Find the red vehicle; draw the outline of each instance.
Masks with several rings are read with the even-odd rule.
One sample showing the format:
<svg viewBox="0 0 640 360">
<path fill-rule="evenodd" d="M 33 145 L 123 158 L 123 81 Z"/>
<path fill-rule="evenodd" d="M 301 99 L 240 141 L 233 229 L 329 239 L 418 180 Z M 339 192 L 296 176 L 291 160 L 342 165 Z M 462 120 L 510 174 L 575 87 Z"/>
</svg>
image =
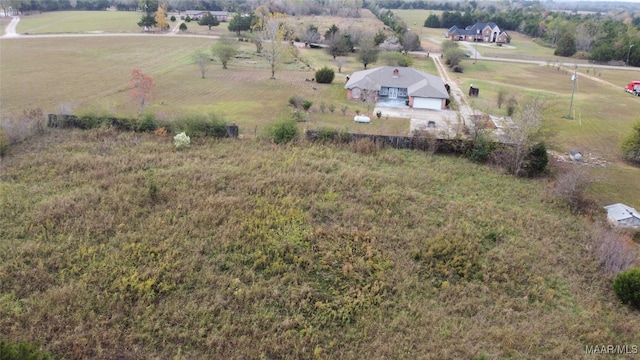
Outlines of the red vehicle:
<svg viewBox="0 0 640 360">
<path fill-rule="evenodd" d="M 634 95 L 639 96 L 640 96 L 640 81 L 632 81 L 632 82 L 628 84 L 625 88 L 625 91 Z"/>
</svg>

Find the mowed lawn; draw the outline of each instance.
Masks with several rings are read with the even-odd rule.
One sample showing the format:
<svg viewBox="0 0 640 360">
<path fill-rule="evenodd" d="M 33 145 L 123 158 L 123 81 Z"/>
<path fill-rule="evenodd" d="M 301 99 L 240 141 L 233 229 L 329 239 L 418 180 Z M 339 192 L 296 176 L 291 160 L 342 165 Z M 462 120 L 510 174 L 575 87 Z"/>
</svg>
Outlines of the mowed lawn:
<svg viewBox="0 0 640 360">
<path fill-rule="evenodd" d="M 89 32 L 139 32 L 141 28 L 136 25 L 142 15 L 140 12 L 122 11 L 59 11 L 26 16 L 22 16 L 16 30 L 20 34 L 74 33 Z"/>
<path fill-rule="evenodd" d="M 293 62 L 276 71 L 276 79 L 271 81 L 267 61 L 255 55 L 255 46 L 248 43 L 240 43 L 242 55 L 250 58 L 234 59 L 225 71 L 218 62 L 213 62 L 208 68 L 205 79 L 201 78 L 199 67 L 191 63 L 191 54 L 197 49 L 208 50 L 215 40 L 206 38 L 149 36 L 145 37 L 115 37 L 6 40 L 0 43 L 0 49 L 3 53 L 0 78 L 3 84 L 11 84 L 0 89 L 3 113 L 18 113 L 27 108 L 42 108 L 45 113 L 58 113 L 62 107 L 75 109 L 77 113 L 92 111 L 134 116 L 139 110 L 138 103 L 131 101 L 128 84 L 134 67 L 153 77 L 156 86 L 147 108 L 161 116 L 170 117 L 189 112 L 213 112 L 223 116 L 227 121 L 238 124 L 244 134 L 254 134 L 276 118 L 293 112 L 287 100 L 294 95 L 313 102 L 309 122 L 301 124 L 302 128 L 328 126 L 351 129 L 360 132 L 406 134 L 408 130 L 408 120 L 399 120 L 392 123 L 377 122 L 371 126 L 354 124 L 352 120 L 356 110 L 365 111 L 367 107 L 359 103 L 346 101 L 344 90 L 344 75 L 340 76 L 330 85 L 313 83 L 305 80 L 315 76 L 304 64 Z M 313 57 L 315 51 L 321 59 L 331 59 L 321 50 L 307 50 L 302 51 L 303 56 Z M 356 70 L 355 61 L 345 69 Z M 320 111 L 320 103 L 325 103 L 325 114 Z M 330 114 L 329 107 L 333 103 L 335 110 Z"/>
</svg>

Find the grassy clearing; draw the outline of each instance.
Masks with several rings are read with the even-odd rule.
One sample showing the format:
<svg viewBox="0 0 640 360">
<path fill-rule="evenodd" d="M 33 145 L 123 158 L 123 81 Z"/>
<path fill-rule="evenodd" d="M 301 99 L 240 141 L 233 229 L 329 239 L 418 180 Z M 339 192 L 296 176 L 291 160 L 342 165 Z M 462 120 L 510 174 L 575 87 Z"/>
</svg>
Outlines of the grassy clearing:
<svg viewBox="0 0 640 360">
<path fill-rule="evenodd" d="M 618 303 L 587 248 L 589 224 L 558 207 L 546 193 L 544 182 L 520 180 L 457 159 L 407 151 L 383 150 L 374 155 L 358 154 L 341 147 L 304 145 L 284 147 L 250 141 L 196 141 L 184 151 L 175 151 L 169 138 L 99 129 L 88 131 L 50 131 L 46 136 L 15 146 L 1 164 L 0 201 L 0 336 L 13 342 L 39 340 L 43 348 L 66 358 L 292 358 L 470 358 L 483 354 L 490 358 L 584 358 L 584 346 L 605 343 L 634 344 L 640 318 Z"/>
<path fill-rule="evenodd" d="M 21 34 L 72 33 L 93 32 L 140 32 L 140 28 L 137 25 L 142 13 L 135 12 L 113 11 L 59 11 L 26 16 L 22 16 L 15 31 Z"/>
</svg>

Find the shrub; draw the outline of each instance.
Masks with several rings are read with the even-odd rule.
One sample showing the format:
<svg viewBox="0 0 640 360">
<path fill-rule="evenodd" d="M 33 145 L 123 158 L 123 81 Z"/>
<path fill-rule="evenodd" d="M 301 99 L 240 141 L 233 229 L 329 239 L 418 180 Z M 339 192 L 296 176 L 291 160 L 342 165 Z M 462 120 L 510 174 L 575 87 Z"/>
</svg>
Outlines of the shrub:
<svg viewBox="0 0 640 360">
<path fill-rule="evenodd" d="M 349 143 L 349 149 L 353 152 L 358 154 L 369 155 L 377 155 L 381 149 L 381 144 L 375 141 L 368 137 L 364 137 Z"/>
<path fill-rule="evenodd" d="M 180 31 L 186 31 L 187 29 L 187 25 L 185 23 L 181 23 L 179 27 Z"/>
<path fill-rule="evenodd" d="M 329 111 L 333 114 L 336 108 L 334 104 L 330 104 L 328 107 Z"/>
<path fill-rule="evenodd" d="M 543 173 L 546 169 L 548 162 L 548 156 L 545 144 L 541 142 L 532 146 L 528 155 L 526 156 L 525 161 L 523 168 L 527 171 L 527 176 L 532 177 L 537 176 Z"/>
<path fill-rule="evenodd" d="M 489 159 L 492 153 L 495 149 L 495 145 L 486 138 L 486 136 L 481 135 L 474 141 L 473 146 L 469 155 L 470 160 L 474 162 L 481 163 L 486 163 Z"/>
<path fill-rule="evenodd" d="M 308 100 L 304 100 L 302 104 L 302 108 L 306 111 L 308 111 L 311 107 L 314 104 L 310 101 Z"/>
<path fill-rule="evenodd" d="M 34 345 L 28 342 L 24 341 L 20 343 L 16 344 L 11 344 L 0 339 L 0 358 L 4 360 L 46 360 L 53 359 L 49 353 L 40 350 Z"/>
<path fill-rule="evenodd" d="M 77 122 L 76 124 L 78 128 L 85 130 L 98 128 L 104 124 L 108 124 L 111 122 L 108 116 L 100 114 L 94 113 L 88 113 L 79 116 L 76 120 Z"/>
<path fill-rule="evenodd" d="M 325 113 L 326 108 L 326 104 L 323 102 L 321 102 L 319 106 L 320 109 L 322 113 Z"/>
<path fill-rule="evenodd" d="M 173 14 L 170 18 L 171 23 L 172 22 L 175 22 L 176 20 L 176 18 Z"/>
<path fill-rule="evenodd" d="M 290 105 L 297 109 L 298 108 L 301 106 L 304 100 L 299 96 L 291 96 L 288 101 Z"/>
<path fill-rule="evenodd" d="M 591 239 L 593 244 L 593 249 L 598 259 L 599 266 L 605 274 L 613 276 L 632 267 L 636 257 L 633 247 L 629 244 L 623 234 L 607 226 L 601 225 L 597 225 L 591 235 Z"/>
<path fill-rule="evenodd" d="M 292 118 L 297 122 L 306 122 L 308 119 L 308 114 L 304 112 L 301 112 L 297 110 L 292 114 Z"/>
<path fill-rule="evenodd" d="M 616 294 L 623 304 L 627 304 L 639 310 L 640 310 L 640 268 L 638 267 L 619 273 L 614 280 L 613 287 Z"/>
<path fill-rule="evenodd" d="M 346 115 L 346 113 L 348 109 L 348 107 L 346 106 L 342 106 L 341 109 L 342 114 L 345 115 Z"/>
<path fill-rule="evenodd" d="M 339 134 L 337 130 L 332 128 L 327 127 L 323 127 L 316 130 L 318 131 L 317 138 L 319 141 L 328 142 L 332 142 L 338 138 Z"/>
<path fill-rule="evenodd" d="M 174 144 L 176 148 L 176 149 L 180 149 L 186 147 L 190 145 L 190 139 L 186 134 L 185 132 L 181 132 L 174 137 Z"/>
<path fill-rule="evenodd" d="M 152 132 L 156 130 L 157 126 L 155 115 L 151 113 L 146 113 L 138 122 L 136 127 L 136 131 L 141 132 Z"/>
<path fill-rule="evenodd" d="M 554 196 L 559 200 L 565 203 L 574 211 L 582 209 L 583 205 L 586 204 L 585 194 L 590 181 L 587 172 L 582 169 L 574 167 L 568 171 L 558 176 L 555 182 L 553 192 Z"/>
<path fill-rule="evenodd" d="M 6 153 L 8 149 L 9 145 L 9 140 L 3 129 L 0 128 L 0 157 L 4 156 Z"/>
<path fill-rule="evenodd" d="M 633 126 L 632 130 L 624 139 L 621 146 L 622 153 L 625 160 L 636 163 L 640 164 L 640 120 L 638 120 Z"/>
<path fill-rule="evenodd" d="M 188 116 L 186 118 L 179 121 L 179 127 L 181 131 L 190 133 L 192 137 L 215 137 L 219 138 L 227 136 L 226 126 L 222 119 L 213 114 L 205 115 L 197 114 Z"/>
<path fill-rule="evenodd" d="M 319 83 L 325 83 L 330 84 L 334 80 L 335 76 L 334 70 L 326 66 L 316 71 L 315 76 L 316 82 Z"/>
<path fill-rule="evenodd" d="M 382 115 L 382 112 L 381 111 L 377 111 L 376 114 L 377 118 L 380 119 Z"/>
<path fill-rule="evenodd" d="M 285 117 L 281 117 L 265 129 L 267 133 L 267 138 L 277 144 L 282 144 L 287 143 L 293 141 L 296 137 L 298 133 L 298 130 L 295 119 Z"/>
</svg>

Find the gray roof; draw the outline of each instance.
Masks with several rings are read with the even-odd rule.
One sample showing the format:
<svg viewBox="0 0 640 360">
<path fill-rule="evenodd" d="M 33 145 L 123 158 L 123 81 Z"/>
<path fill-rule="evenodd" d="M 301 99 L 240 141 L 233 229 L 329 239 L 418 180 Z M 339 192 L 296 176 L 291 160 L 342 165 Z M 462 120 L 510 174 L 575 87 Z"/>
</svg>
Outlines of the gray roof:
<svg viewBox="0 0 640 360">
<path fill-rule="evenodd" d="M 620 203 L 612 204 L 613 205 L 604 206 L 608 213 L 608 217 L 613 220 L 619 221 L 632 218 L 636 218 L 640 220 L 640 213 L 633 208 Z"/>
<path fill-rule="evenodd" d="M 464 29 L 456 27 L 455 25 L 448 29 L 448 33 L 454 35 L 462 35 L 473 36 L 483 32 L 482 31 L 487 27 L 490 27 L 492 30 L 498 28 L 499 34 L 506 33 L 506 32 L 502 30 L 498 27 L 496 23 L 492 22 L 488 22 L 486 23 L 477 23 L 473 25 L 468 26 Z"/>
<path fill-rule="evenodd" d="M 228 12 L 226 11 L 215 11 L 197 10 L 187 10 L 184 12 L 188 15 L 197 15 L 204 14 L 208 12 L 213 15 L 216 16 L 228 16 Z"/>
<path fill-rule="evenodd" d="M 407 88 L 407 92 L 409 96 L 448 99 L 449 97 L 443 82 L 441 78 L 409 67 L 403 67 L 383 66 L 353 73 L 345 86 L 346 89 L 358 88 L 368 90 L 379 90 L 384 87 Z M 396 69 L 398 70 L 398 76 L 394 78 L 393 74 Z"/>
</svg>

